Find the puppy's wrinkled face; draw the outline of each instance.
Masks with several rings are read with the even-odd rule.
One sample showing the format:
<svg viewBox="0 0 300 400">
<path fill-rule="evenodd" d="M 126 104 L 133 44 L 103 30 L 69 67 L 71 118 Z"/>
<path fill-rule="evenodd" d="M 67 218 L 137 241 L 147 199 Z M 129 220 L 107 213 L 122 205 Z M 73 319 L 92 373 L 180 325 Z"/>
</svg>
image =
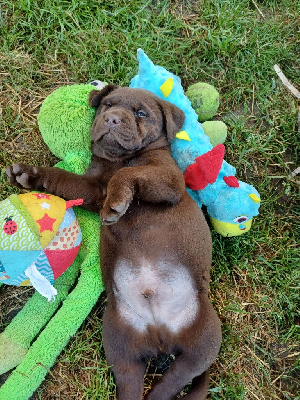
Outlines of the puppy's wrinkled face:
<svg viewBox="0 0 300 400">
<path fill-rule="evenodd" d="M 95 107 L 98 107 L 91 132 L 92 140 L 92 151 L 94 155 L 112 160 L 129 157 L 138 151 L 145 148 L 151 143 L 155 142 L 163 137 L 165 138 L 164 144 L 167 145 L 170 139 L 170 136 L 175 135 L 182 125 L 184 120 L 184 116 L 183 112 L 173 105 L 160 99 L 149 91 L 139 89 L 125 88 L 117 88 L 111 85 L 109 85 L 100 91 L 92 91 L 90 95 L 90 104 Z"/>
</svg>

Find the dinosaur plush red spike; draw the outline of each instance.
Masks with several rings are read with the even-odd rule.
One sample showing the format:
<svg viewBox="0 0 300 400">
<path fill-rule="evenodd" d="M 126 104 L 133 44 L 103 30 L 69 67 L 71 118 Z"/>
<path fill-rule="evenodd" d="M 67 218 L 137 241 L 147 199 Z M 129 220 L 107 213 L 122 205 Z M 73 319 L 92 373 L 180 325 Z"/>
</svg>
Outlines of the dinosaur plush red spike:
<svg viewBox="0 0 300 400">
<path fill-rule="evenodd" d="M 188 166 L 184 174 L 185 181 L 186 185 L 189 189 L 196 190 L 200 190 L 204 189 L 207 185 L 215 182 L 220 171 L 224 156 L 225 152 L 225 148 L 223 144 L 218 144 L 218 145 L 202 155 L 196 158 L 196 162 Z"/>
<path fill-rule="evenodd" d="M 234 176 L 227 176 L 223 177 L 224 182 L 230 187 L 239 187 L 239 184 L 237 178 Z"/>
</svg>

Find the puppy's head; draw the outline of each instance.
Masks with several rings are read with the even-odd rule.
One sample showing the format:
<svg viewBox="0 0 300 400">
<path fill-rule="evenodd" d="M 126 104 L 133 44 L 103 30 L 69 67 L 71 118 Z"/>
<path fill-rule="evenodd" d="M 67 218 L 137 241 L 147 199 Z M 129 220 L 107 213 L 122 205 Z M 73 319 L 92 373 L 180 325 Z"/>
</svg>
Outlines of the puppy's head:
<svg viewBox="0 0 300 400">
<path fill-rule="evenodd" d="M 115 160 L 128 157 L 145 148 L 152 143 L 157 142 L 163 147 L 173 140 L 176 134 L 183 125 L 185 117 L 183 111 L 169 102 L 160 99 L 150 91 L 125 87 L 117 87 L 113 85 L 108 85 L 101 90 L 95 90 L 90 93 L 90 105 L 97 108 L 96 116 L 91 130 L 93 154 L 99 157 Z"/>
</svg>

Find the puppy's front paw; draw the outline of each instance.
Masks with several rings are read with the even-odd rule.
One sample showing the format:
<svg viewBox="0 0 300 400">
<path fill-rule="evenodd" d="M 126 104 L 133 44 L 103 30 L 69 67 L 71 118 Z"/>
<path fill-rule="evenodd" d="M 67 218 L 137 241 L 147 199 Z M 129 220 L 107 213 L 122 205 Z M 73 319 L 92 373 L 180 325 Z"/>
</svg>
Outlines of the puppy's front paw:
<svg viewBox="0 0 300 400">
<path fill-rule="evenodd" d="M 41 181 L 38 169 L 37 167 L 25 165 L 25 164 L 18 163 L 10 166 L 6 168 L 6 172 L 9 182 L 21 188 L 30 189 L 41 189 Z"/>
<path fill-rule="evenodd" d="M 115 201 L 110 201 L 110 197 L 107 198 L 101 211 L 101 221 L 103 225 L 110 225 L 115 223 L 119 220 L 121 216 L 125 214 L 132 200 L 132 192 L 128 191 L 127 195 L 123 194 L 122 198 L 118 199 L 113 200 Z"/>
</svg>

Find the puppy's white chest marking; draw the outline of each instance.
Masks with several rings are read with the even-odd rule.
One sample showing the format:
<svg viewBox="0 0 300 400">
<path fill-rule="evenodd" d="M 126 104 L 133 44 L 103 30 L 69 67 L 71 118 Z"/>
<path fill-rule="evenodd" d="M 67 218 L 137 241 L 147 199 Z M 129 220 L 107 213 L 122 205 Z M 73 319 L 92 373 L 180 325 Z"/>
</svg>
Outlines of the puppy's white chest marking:
<svg viewBox="0 0 300 400">
<path fill-rule="evenodd" d="M 198 308 L 197 292 L 189 271 L 183 265 L 160 261 L 155 265 L 146 260 L 142 260 L 139 265 L 133 265 L 130 261 L 124 260 L 120 260 L 116 267 L 114 275 L 114 291 L 117 301 L 118 311 L 125 321 L 140 332 L 145 331 L 149 325 L 156 326 L 164 325 L 171 331 L 176 333 L 193 322 L 197 314 Z"/>
</svg>

